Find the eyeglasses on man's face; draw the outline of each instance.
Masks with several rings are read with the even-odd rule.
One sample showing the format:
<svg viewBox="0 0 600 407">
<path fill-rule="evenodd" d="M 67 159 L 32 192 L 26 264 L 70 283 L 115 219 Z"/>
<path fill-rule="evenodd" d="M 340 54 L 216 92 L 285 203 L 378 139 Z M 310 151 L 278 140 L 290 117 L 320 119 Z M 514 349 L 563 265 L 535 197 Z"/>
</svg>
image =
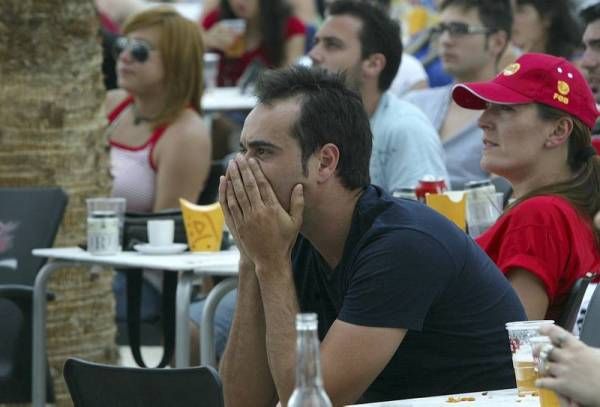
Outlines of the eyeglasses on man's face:
<svg viewBox="0 0 600 407">
<path fill-rule="evenodd" d="M 147 42 L 143 40 L 124 37 L 119 37 L 115 42 L 113 48 L 113 57 L 118 58 L 121 53 L 127 49 L 130 53 L 131 57 L 136 61 L 140 63 L 143 63 L 148 60 L 150 52 L 155 49 Z"/>
<path fill-rule="evenodd" d="M 461 36 L 477 34 L 490 34 L 495 30 L 480 26 L 472 26 L 468 24 L 460 22 L 454 22 L 444 23 L 442 22 L 435 26 L 431 30 L 432 34 L 436 35 L 440 35 L 446 31 L 452 36 Z"/>
</svg>

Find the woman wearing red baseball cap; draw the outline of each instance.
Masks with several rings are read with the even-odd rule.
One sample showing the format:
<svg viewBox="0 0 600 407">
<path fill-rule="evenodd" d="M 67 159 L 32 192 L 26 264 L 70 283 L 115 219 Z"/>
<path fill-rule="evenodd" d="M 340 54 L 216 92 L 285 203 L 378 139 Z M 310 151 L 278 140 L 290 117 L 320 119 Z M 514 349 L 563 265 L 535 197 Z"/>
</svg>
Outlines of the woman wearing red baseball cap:
<svg viewBox="0 0 600 407">
<path fill-rule="evenodd" d="M 492 80 L 487 82 L 457 84 L 452 91 L 453 100 L 463 108 L 484 110 L 478 122 L 484 133 L 481 165 L 484 170 L 505 177 L 512 184 L 515 201 L 489 230 L 478 237 L 477 241 L 512 283 L 524 306 L 529 319 L 557 319 L 575 281 L 589 271 L 600 271 L 599 235 L 592 226 L 592 218 L 600 208 L 600 163 L 591 144 L 591 130 L 599 114 L 591 90 L 580 72 L 567 60 L 549 55 L 529 53 L 522 56 Z"/>
</svg>

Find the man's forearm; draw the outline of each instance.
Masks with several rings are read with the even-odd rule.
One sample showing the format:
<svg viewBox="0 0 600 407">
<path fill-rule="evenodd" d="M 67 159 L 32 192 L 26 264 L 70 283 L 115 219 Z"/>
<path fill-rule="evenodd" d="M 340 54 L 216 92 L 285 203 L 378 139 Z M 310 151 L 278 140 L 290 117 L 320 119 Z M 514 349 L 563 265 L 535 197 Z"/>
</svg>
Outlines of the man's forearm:
<svg viewBox="0 0 600 407">
<path fill-rule="evenodd" d="M 269 368 L 265 346 L 265 320 L 258 283 L 254 271 L 254 267 L 251 263 L 242 261 L 240 265 L 240 272 L 236 310 L 226 349 L 220 367 L 220 373 L 223 383 L 226 407 L 237 406 L 273 406 L 276 399 L 275 389 Z"/>
<path fill-rule="evenodd" d="M 295 317 L 299 310 L 291 269 L 291 265 L 288 261 L 281 264 L 258 265 L 256 270 L 259 282 L 266 326 L 266 346 L 268 361 L 272 377 L 275 384 L 280 401 L 285 406 L 293 390 L 295 381 L 295 348 L 296 342 Z"/>
</svg>

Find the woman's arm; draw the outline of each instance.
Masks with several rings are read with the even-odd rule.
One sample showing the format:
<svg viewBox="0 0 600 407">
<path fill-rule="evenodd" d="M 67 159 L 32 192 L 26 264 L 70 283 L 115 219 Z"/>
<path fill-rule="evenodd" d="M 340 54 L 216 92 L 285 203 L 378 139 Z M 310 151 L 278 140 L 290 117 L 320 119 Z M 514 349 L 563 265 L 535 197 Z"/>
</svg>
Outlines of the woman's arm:
<svg viewBox="0 0 600 407">
<path fill-rule="evenodd" d="M 191 110 L 187 110 L 172 124 L 171 124 L 157 144 L 153 156 L 154 161 L 157 168 L 156 189 L 153 211 L 179 207 L 179 197 L 195 203 L 203 188 L 210 169 L 212 150 L 211 141 L 207 130 L 201 118 Z"/>
<path fill-rule="evenodd" d="M 544 319 L 548 309 L 549 301 L 545 286 L 539 278 L 530 272 L 524 269 L 518 268 L 510 271 L 507 276 L 513 288 L 516 292 L 525 310 L 529 320 L 540 320 Z"/>
</svg>

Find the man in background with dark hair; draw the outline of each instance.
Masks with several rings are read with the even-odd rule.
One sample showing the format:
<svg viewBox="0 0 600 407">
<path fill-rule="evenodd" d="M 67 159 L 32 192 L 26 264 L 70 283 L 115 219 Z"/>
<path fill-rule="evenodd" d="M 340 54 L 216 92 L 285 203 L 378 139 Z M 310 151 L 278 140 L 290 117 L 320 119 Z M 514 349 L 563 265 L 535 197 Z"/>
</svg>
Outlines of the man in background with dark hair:
<svg viewBox="0 0 600 407">
<path fill-rule="evenodd" d="M 373 149 L 370 164 L 371 182 L 390 192 L 405 187 L 413 187 L 427 174 L 449 181 L 444 162 L 443 151 L 438 135 L 425 115 L 414 106 L 401 100 L 387 91 L 396 75 L 401 61 L 402 47 L 399 25 L 389 17 L 381 6 L 360 0 L 337 0 L 329 6 L 328 16 L 315 36 L 314 45 L 309 54 L 315 65 L 331 72 L 344 72 L 348 86 L 360 93 L 366 111 L 369 117 L 373 136 Z"/>
<path fill-rule="evenodd" d="M 219 199 L 227 224 L 240 249 L 238 299 L 232 327 L 220 369 L 227 406 L 268 406 L 280 401 L 285 407 L 294 387 L 296 334 L 294 323 L 297 312 L 317 312 L 324 386 L 334 405 L 338 405 L 514 387 L 514 375 L 504 327 L 505 322 L 525 319 L 524 311 L 511 286 L 480 248 L 450 221 L 419 202 L 393 198 L 369 182 L 369 160 L 372 140 L 368 118 L 358 95 L 348 89 L 339 77 L 314 69 L 294 68 L 267 72 L 255 88 L 259 102 L 246 119 L 241 137 L 241 153 L 232 161 L 220 183 Z"/>
<path fill-rule="evenodd" d="M 588 2 L 584 5 L 585 8 L 580 12 L 585 25 L 585 29 L 582 40 L 585 49 L 580 62 L 584 74 L 598 102 L 600 101 L 600 1 Z"/>
<path fill-rule="evenodd" d="M 600 1 L 588 1 L 584 3 L 583 8 L 580 14 L 585 26 L 582 40 L 584 47 L 584 52 L 581 58 L 580 63 L 583 73 L 595 97 L 597 105 L 600 103 Z M 600 122 L 597 122 L 592 131 L 593 136 L 592 143 L 598 152 L 600 152 Z"/>
<path fill-rule="evenodd" d="M 452 75 L 456 82 L 465 82 L 482 81 L 492 79 L 502 67 L 497 66 L 500 58 L 508 44 L 512 25 L 512 13 L 509 0 L 443 0 L 440 7 L 441 12 L 438 25 L 433 28 L 439 42 L 439 52 L 445 71 Z M 481 112 L 464 109 L 453 102 L 450 94 L 452 85 L 410 92 L 405 99 L 421 108 L 431 121 L 439 133 L 445 152 L 446 166 L 449 173 L 452 189 L 462 189 L 466 182 L 489 178 L 489 174 L 483 171 L 480 166 L 483 133 L 477 122 Z"/>
</svg>

